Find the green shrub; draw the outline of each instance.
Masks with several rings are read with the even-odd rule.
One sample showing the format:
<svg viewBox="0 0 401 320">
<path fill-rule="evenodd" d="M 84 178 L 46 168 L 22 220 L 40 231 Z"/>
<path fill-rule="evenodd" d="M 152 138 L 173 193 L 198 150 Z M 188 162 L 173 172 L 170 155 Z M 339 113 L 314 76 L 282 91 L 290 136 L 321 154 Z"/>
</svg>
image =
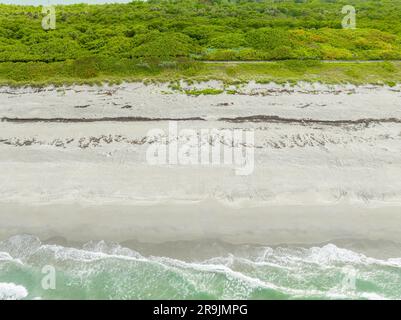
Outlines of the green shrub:
<svg viewBox="0 0 401 320">
<path fill-rule="evenodd" d="M 230 49 L 240 48 L 241 47 L 245 45 L 245 39 L 243 34 L 235 33 L 229 33 L 212 38 L 209 43 L 209 46 L 213 48 Z"/>
<path fill-rule="evenodd" d="M 94 78 L 95 77 L 99 74 L 99 70 L 98 59 L 95 57 L 83 57 L 85 58 L 80 58 L 73 61 L 72 64 L 72 75 L 82 79 Z"/>
<path fill-rule="evenodd" d="M 20 6 L 0 5 L 0 62 L 52 62 L 94 56 L 99 58 L 138 59 L 148 64 L 155 73 L 159 64 L 184 57 L 188 59 L 234 60 L 333 59 L 401 59 L 401 0 L 352 0 L 352 4 L 358 9 L 357 30 L 346 30 L 341 28 L 341 8 L 345 1 L 323 0 L 263 0 L 259 1 L 187 0 L 176 1 L 164 0 L 134 1 L 128 4 L 84 5 L 61 6 L 57 8 L 57 30 L 44 31 L 41 27 L 42 12 L 39 6 Z M 94 68 L 87 75 L 96 73 Z"/>
</svg>

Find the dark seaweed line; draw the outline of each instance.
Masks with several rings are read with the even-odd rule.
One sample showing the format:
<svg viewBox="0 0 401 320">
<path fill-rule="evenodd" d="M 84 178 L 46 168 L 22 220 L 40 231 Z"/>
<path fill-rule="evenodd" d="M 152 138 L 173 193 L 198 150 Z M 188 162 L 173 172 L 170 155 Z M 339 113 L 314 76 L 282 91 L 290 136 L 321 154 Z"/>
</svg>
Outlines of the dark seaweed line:
<svg viewBox="0 0 401 320">
<path fill-rule="evenodd" d="M 363 124 L 367 125 L 371 123 L 401 123 L 401 119 L 395 118 L 390 118 L 376 119 L 370 118 L 351 120 L 324 120 L 305 118 L 306 119 L 286 118 L 277 116 L 259 115 L 230 118 L 219 118 L 217 121 L 233 123 L 243 123 L 247 122 L 260 123 L 280 123 L 309 124 L 332 125 L 354 125 Z M 206 121 L 206 119 L 201 117 L 175 118 L 160 118 L 138 117 L 114 117 L 92 118 L 14 118 L 4 117 L 0 119 L 2 122 L 21 123 L 37 123 L 41 122 L 48 123 L 76 123 L 99 122 L 136 122 L 169 121 Z"/>
<path fill-rule="evenodd" d="M 199 117 L 179 118 L 159 118 L 137 117 L 114 117 L 92 118 L 14 118 L 4 117 L 0 119 L 2 122 L 23 123 L 35 123 L 39 122 L 50 123 L 76 123 L 99 122 L 139 122 L 162 121 L 205 121 L 205 119 Z"/>
<path fill-rule="evenodd" d="M 354 125 L 363 124 L 367 125 L 371 123 L 401 123 L 401 119 L 395 118 L 390 118 L 376 119 L 370 118 L 351 120 L 323 120 L 306 118 L 304 119 L 289 118 L 285 118 L 277 116 L 259 115 L 242 117 L 228 118 L 220 118 L 219 121 L 223 121 L 227 122 L 236 123 L 252 122 L 257 123 L 267 122 L 274 123 L 285 123 L 308 124 L 335 125 Z"/>
</svg>

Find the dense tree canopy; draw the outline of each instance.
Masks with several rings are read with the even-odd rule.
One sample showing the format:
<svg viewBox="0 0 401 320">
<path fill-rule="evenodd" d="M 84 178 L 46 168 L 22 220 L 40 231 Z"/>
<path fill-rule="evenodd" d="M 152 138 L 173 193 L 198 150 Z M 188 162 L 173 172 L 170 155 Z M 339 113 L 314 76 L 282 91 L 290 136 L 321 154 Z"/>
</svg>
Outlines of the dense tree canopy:
<svg viewBox="0 0 401 320">
<path fill-rule="evenodd" d="M 0 61 L 39 61 L 50 62 L 94 56 L 144 60 L 151 59 L 167 61 L 179 58 L 207 60 L 261 60 L 304 59 L 401 59 L 401 0 L 262 0 L 258 1 L 234 0 L 151 0 L 147 2 L 135 1 L 129 4 L 57 6 L 57 30 L 44 31 L 41 26 L 43 15 L 40 7 L 0 5 Z M 340 8 L 349 4 L 354 5 L 357 11 L 357 30 L 344 30 L 341 26 L 343 15 Z"/>
</svg>

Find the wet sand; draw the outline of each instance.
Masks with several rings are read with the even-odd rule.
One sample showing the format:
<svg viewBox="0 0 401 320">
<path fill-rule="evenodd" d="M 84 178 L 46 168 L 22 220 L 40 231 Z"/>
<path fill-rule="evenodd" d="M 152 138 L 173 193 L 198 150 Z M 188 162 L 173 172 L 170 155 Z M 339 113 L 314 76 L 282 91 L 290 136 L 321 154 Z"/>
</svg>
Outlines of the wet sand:
<svg viewBox="0 0 401 320">
<path fill-rule="evenodd" d="M 149 243 L 158 243 L 170 241 L 184 241 L 220 240 L 228 243 L 239 244 L 247 243 L 276 245 L 283 244 L 313 244 L 347 239 L 401 242 L 400 228 L 399 207 L 373 208 L 362 208 L 357 206 L 341 205 L 313 206 L 271 206 L 231 208 L 211 200 L 194 203 L 172 203 L 167 201 L 157 205 L 93 205 L 89 206 L 73 205 L 28 205 L 2 204 L 2 225 L 0 231 L 0 237 L 4 239 L 15 234 L 34 234 L 43 239 L 59 237 L 82 243 L 92 240 L 101 240 L 122 242 L 133 240 Z"/>
</svg>

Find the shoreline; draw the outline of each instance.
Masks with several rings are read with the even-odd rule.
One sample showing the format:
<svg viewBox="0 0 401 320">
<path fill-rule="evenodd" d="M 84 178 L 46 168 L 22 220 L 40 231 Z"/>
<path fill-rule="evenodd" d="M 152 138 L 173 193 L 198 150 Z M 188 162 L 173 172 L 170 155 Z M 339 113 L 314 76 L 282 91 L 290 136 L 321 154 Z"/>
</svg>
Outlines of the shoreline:
<svg viewBox="0 0 401 320">
<path fill-rule="evenodd" d="M 62 239 L 63 243 L 83 244 L 90 241 L 101 241 L 123 243 L 144 243 L 156 245 L 173 242 L 201 242 L 214 241 L 234 245 L 289 246 L 293 245 L 306 247 L 324 243 L 342 244 L 363 242 L 367 245 L 360 249 L 370 253 L 369 243 L 381 243 L 383 248 L 390 247 L 391 251 L 376 252 L 375 255 L 400 257 L 401 236 L 399 232 L 401 225 L 398 206 L 372 208 L 355 205 L 297 206 L 275 206 L 233 209 L 213 201 L 204 201 L 196 204 L 173 204 L 169 202 L 143 206 L 139 205 L 43 205 L 1 204 L 3 224 L 0 228 L 0 239 L 4 240 L 15 235 L 32 234 L 44 241 L 52 242 Z"/>
</svg>

